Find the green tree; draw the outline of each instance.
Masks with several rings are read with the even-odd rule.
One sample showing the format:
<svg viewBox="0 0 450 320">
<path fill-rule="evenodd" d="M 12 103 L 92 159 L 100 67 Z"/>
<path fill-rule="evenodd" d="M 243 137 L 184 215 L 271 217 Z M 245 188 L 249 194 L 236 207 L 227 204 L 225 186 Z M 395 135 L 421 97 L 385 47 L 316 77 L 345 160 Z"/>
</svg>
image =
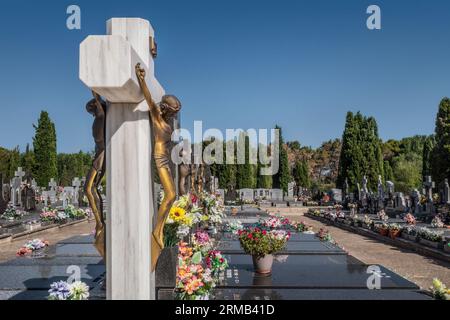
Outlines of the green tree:
<svg viewBox="0 0 450 320">
<path fill-rule="evenodd" d="M 31 175 L 34 176 L 35 170 L 35 162 L 34 153 L 32 149 L 31 151 L 29 144 L 27 144 L 25 152 L 21 155 L 21 161 L 20 159 L 21 166 L 26 173 Z"/>
<path fill-rule="evenodd" d="M 422 168 L 422 173 L 424 179 L 427 176 L 432 175 L 432 170 L 431 166 L 433 151 L 435 147 L 435 141 L 434 136 L 429 136 L 425 141 L 424 145 L 423 146 L 423 150 L 422 163 L 423 161 Z"/>
<path fill-rule="evenodd" d="M 278 125 L 274 128 L 279 131 L 279 169 L 277 173 L 273 177 L 273 182 L 272 184 L 274 188 L 282 189 L 286 193 L 288 189 L 288 185 L 291 180 L 289 165 L 288 159 L 287 146 L 285 146 L 282 134 L 282 129 Z"/>
<path fill-rule="evenodd" d="M 311 183 L 309 175 L 309 170 L 308 165 L 306 161 L 296 161 L 296 162 L 293 169 L 293 177 L 295 181 L 297 186 L 310 189 L 309 188 L 311 187 Z"/>
<path fill-rule="evenodd" d="M 15 173 L 18 168 L 19 166 L 20 168 L 20 151 L 18 145 L 17 147 L 10 151 L 8 165 L 8 176 L 10 179 L 15 176 Z"/>
<path fill-rule="evenodd" d="M 384 176 L 386 181 L 392 181 L 394 180 L 394 176 L 393 173 L 392 168 L 389 161 L 384 161 Z"/>
<path fill-rule="evenodd" d="M 251 148 L 249 136 L 243 133 L 239 135 L 238 142 L 238 148 L 245 147 L 245 156 L 243 164 L 237 164 L 237 183 L 238 189 L 249 188 L 256 188 L 256 165 L 251 163 L 250 154 Z M 252 152 L 256 152 L 253 149 Z"/>
<path fill-rule="evenodd" d="M 359 111 L 355 116 L 352 112 L 348 112 L 347 114 L 345 127 L 342 140 L 342 146 L 339 164 L 337 183 L 338 187 L 343 188 L 346 177 L 352 190 L 355 190 L 356 184 L 361 181 L 363 176 L 367 176 L 368 180 L 368 187 L 373 190 L 377 188 L 378 176 L 384 177 L 384 164 L 381 140 L 378 135 L 378 129 L 376 121 L 373 117 L 364 117 Z"/>
<path fill-rule="evenodd" d="M 51 120 L 48 113 L 42 110 L 37 126 L 34 124 L 35 131 L 35 135 L 33 139 L 33 144 L 35 157 L 36 171 L 36 180 L 39 186 L 47 186 L 51 178 L 57 178 L 58 171 L 57 170 L 57 151 L 56 132 L 54 123 Z"/>
<path fill-rule="evenodd" d="M 440 103 L 438 112 L 436 118 L 435 136 L 436 144 L 431 157 L 431 169 L 434 180 L 438 183 L 442 183 L 446 177 L 450 180 L 450 99 L 445 96 Z"/>
<path fill-rule="evenodd" d="M 258 151 L 258 163 L 256 172 L 257 176 L 257 188 L 267 189 L 271 189 L 272 187 L 272 175 L 263 175 L 261 174 L 261 170 L 265 168 L 269 168 L 270 165 L 264 165 L 261 160 L 259 156 L 260 152 L 261 149 L 265 149 L 263 153 L 268 154 L 270 154 L 270 149 L 267 145 L 259 144 Z"/>
<path fill-rule="evenodd" d="M 420 187 L 422 180 L 422 172 L 421 168 L 422 164 L 421 157 L 417 155 L 411 153 L 408 155 L 402 155 L 395 158 L 393 166 L 393 170 L 395 185 L 396 190 L 407 193 L 411 191 L 412 189 Z"/>
</svg>

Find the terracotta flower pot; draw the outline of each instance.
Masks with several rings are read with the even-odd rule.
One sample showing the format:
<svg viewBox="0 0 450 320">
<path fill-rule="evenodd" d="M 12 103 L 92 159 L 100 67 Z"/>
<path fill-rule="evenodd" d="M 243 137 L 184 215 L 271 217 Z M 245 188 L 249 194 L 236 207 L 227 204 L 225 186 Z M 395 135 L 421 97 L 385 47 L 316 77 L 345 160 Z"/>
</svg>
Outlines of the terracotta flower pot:
<svg viewBox="0 0 450 320">
<path fill-rule="evenodd" d="M 273 255 L 269 254 L 267 255 L 266 255 L 262 258 L 256 258 L 258 257 L 252 255 L 254 268 L 256 273 L 261 274 L 270 274 L 272 270 L 273 260 Z"/>
<path fill-rule="evenodd" d="M 384 236 L 388 236 L 389 232 L 389 230 L 387 229 L 382 229 L 384 228 L 380 229 L 379 230 L 380 235 Z"/>
<path fill-rule="evenodd" d="M 393 239 L 397 238 L 400 234 L 400 230 L 390 230 L 389 232 L 389 236 Z"/>
<path fill-rule="evenodd" d="M 234 206 L 231 210 L 231 212 L 233 216 L 237 215 L 238 211 L 239 210 L 235 207 Z"/>
</svg>

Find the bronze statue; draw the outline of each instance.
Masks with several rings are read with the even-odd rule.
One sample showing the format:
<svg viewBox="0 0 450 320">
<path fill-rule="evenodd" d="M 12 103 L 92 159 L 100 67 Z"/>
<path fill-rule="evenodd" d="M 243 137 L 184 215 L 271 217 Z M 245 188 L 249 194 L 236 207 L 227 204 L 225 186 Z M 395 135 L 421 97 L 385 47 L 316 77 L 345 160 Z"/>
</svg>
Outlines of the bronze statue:
<svg viewBox="0 0 450 320">
<path fill-rule="evenodd" d="M 181 163 L 179 166 L 179 195 L 182 196 L 187 194 L 186 187 L 186 181 L 188 177 L 189 177 L 191 173 L 189 164 Z"/>
<path fill-rule="evenodd" d="M 102 100 L 100 96 L 93 91 L 94 98 L 85 106 L 87 111 L 95 117 L 92 128 L 93 136 L 95 143 L 95 155 L 92 163 L 92 167 L 89 172 L 86 179 L 85 190 L 89 204 L 93 212 L 96 221 L 95 236 L 95 241 L 94 245 L 102 257 L 105 259 L 106 255 L 105 233 L 106 229 L 103 214 L 103 206 L 102 199 L 99 187 L 104 176 L 106 167 L 105 154 L 105 141 L 106 119 L 106 102 Z"/>
<path fill-rule="evenodd" d="M 141 69 L 140 64 L 136 64 L 136 73 L 139 83 L 149 107 L 151 121 L 155 140 L 154 151 L 154 157 L 157 169 L 164 192 L 164 197 L 160 205 L 155 225 L 152 236 L 152 268 L 155 269 L 158 258 L 164 246 L 164 233 L 163 233 L 165 222 L 169 214 L 171 208 L 176 198 L 176 189 L 174 179 L 170 167 L 170 152 L 172 143 L 171 138 L 173 130 L 171 124 L 173 119 L 181 109 L 181 102 L 174 96 L 168 95 L 164 96 L 158 106 L 153 100 L 150 92 L 145 80 L 146 74 L 144 69 Z"/>
</svg>

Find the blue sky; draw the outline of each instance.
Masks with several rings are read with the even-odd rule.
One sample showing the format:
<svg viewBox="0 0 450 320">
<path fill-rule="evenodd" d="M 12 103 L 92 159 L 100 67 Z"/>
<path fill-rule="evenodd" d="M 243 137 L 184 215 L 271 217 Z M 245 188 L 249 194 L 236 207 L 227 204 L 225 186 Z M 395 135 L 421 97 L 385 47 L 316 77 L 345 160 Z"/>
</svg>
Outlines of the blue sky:
<svg viewBox="0 0 450 320">
<path fill-rule="evenodd" d="M 2 2 L 0 13 L 0 146 L 11 148 L 18 145 L 23 149 L 27 142 L 31 143 L 34 132 L 32 124 L 36 122 L 40 111 L 47 110 L 56 124 L 59 152 L 74 152 L 93 149 L 91 133 L 92 118 L 86 112 L 84 106 L 91 96 L 89 90 L 78 80 L 78 50 L 80 42 L 90 34 L 105 34 L 105 21 L 112 17 L 141 17 L 150 20 L 157 34 L 159 53 L 157 61 L 157 77 L 168 93 L 176 94 L 183 103 L 182 126 L 191 129 L 195 120 L 203 120 L 205 128 L 271 128 L 276 124 L 282 125 L 285 140 L 298 140 L 304 145 L 319 146 L 323 141 L 341 136 L 347 111 L 352 110 L 376 117 L 381 137 L 385 139 L 433 133 L 435 117 L 440 98 L 450 95 L 450 1 L 364 1 L 358 0 L 326 1 L 322 0 L 294 1 L 233 0 L 87 1 L 46 1 Z M 66 28 L 66 8 L 71 4 L 80 5 L 82 12 L 82 30 L 72 32 Z M 380 5 L 382 12 L 382 31 L 371 31 L 366 28 L 366 8 L 372 4 Z"/>
</svg>

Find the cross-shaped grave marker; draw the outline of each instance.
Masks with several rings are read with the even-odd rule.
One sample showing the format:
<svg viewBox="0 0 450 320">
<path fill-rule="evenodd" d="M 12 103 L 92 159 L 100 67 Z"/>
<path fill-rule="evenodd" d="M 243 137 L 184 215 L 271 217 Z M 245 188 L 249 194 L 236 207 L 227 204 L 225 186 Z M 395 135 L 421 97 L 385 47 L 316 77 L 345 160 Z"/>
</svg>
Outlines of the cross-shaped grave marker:
<svg viewBox="0 0 450 320">
<path fill-rule="evenodd" d="M 150 39 L 155 35 L 149 21 L 137 18 L 113 18 L 107 22 L 107 36 L 89 36 L 80 44 L 80 78 L 89 88 L 105 98 L 108 103 L 106 119 L 106 139 L 107 213 L 106 246 L 107 286 L 107 298 L 124 300 L 133 299 L 139 300 L 154 299 L 154 276 L 151 272 L 151 247 L 152 221 L 154 213 L 151 172 L 152 141 L 150 130 L 149 108 L 140 88 L 135 71 L 136 66 L 139 62 L 146 72 L 146 80 L 155 102 L 160 102 L 164 91 L 154 76 L 154 62 L 150 50 Z"/>
<path fill-rule="evenodd" d="M 72 185 L 74 189 L 72 197 L 72 204 L 77 205 L 79 204 L 78 198 L 79 191 L 81 184 L 81 182 L 79 178 L 77 177 L 75 177 L 72 182 Z"/>
<path fill-rule="evenodd" d="M 48 185 L 50 188 L 50 190 L 55 191 L 56 191 L 57 184 L 55 180 L 53 179 L 55 178 L 51 178 L 51 179 Z"/>
</svg>

